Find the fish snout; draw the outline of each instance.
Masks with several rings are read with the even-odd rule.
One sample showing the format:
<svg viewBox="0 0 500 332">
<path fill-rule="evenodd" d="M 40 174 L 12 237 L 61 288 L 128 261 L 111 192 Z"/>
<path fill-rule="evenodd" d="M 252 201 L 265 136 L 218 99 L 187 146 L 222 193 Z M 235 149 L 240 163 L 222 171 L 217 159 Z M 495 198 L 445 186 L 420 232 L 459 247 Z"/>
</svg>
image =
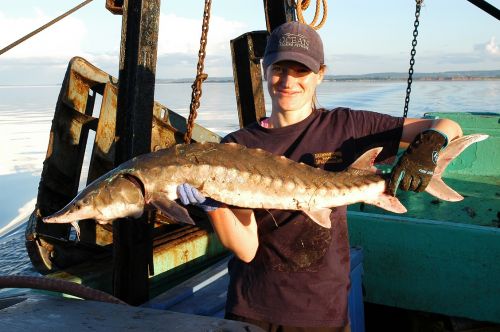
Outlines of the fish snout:
<svg viewBox="0 0 500 332">
<path fill-rule="evenodd" d="M 79 220 L 91 218 L 95 217 L 95 210 L 90 206 L 82 204 L 82 200 L 74 199 L 74 200 L 61 209 L 46 217 L 42 217 L 42 221 L 45 223 L 71 223 Z"/>
</svg>

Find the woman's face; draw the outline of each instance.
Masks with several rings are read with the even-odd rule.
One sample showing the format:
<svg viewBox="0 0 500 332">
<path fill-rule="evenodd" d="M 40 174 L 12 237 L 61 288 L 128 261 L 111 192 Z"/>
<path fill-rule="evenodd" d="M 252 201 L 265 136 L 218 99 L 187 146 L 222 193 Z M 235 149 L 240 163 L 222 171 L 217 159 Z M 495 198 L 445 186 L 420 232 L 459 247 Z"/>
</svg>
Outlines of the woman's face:
<svg viewBox="0 0 500 332">
<path fill-rule="evenodd" d="M 266 73 L 268 90 L 272 100 L 273 111 L 285 112 L 292 111 L 301 111 L 310 112 L 312 109 L 312 103 L 316 88 L 321 83 L 323 76 L 323 71 L 321 70 L 316 74 L 307 67 L 297 62 L 291 61 L 281 61 L 268 67 Z"/>
</svg>

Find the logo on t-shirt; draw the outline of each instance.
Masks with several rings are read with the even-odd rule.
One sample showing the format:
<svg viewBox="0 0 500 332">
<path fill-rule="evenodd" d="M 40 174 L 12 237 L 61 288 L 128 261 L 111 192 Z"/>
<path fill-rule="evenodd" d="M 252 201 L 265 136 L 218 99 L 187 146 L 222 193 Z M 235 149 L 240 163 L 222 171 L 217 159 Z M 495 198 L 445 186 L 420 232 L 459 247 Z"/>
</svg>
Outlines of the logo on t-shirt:
<svg viewBox="0 0 500 332">
<path fill-rule="evenodd" d="M 322 152 L 313 154 L 314 156 L 314 163 L 317 167 L 326 165 L 331 164 L 338 164 L 343 162 L 342 153 L 341 151 L 338 151 L 334 152 Z"/>
</svg>

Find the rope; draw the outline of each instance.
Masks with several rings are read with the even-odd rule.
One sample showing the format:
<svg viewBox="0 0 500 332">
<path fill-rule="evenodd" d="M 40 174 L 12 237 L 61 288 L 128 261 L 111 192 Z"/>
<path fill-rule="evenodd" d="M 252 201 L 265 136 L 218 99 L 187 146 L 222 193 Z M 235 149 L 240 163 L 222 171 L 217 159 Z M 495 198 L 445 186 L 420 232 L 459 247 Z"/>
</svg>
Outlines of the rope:
<svg viewBox="0 0 500 332">
<path fill-rule="evenodd" d="M 83 299 L 111 303 L 122 304 L 126 304 L 126 303 L 109 294 L 99 290 L 94 289 L 72 282 L 60 279 L 54 279 L 46 277 L 24 276 L 0 276 L 0 288 L 27 288 L 51 291 L 72 295 Z"/>
<path fill-rule="evenodd" d="M 415 63 L 415 58 L 417 41 L 419 21 L 420 11 L 423 0 L 416 0 L 415 18 L 413 36 L 411 53 L 410 62 L 410 67 L 409 67 L 406 93 L 403 118 L 406 118 L 408 113 L 408 108 L 410 100 L 411 89 L 412 81 L 412 76 L 414 72 L 413 67 Z"/>
<path fill-rule="evenodd" d="M 205 50 L 207 42 L 208 33 L 210 16 L 211 0 L 205 0 L 205 4 L 203 17 L 202 30 L 202 34 L 200 40 L 200 48 L 198 54 L 199 58 L 197 66 L 197 74 L 195 79 L 192 85 L 192 93 L 190 107 L 190 112 L 188 120 L 186 132 L 184 138 L 184 142 L 188 145 L 191 141 L 192 131 L 194 126 L 194 122 L 197 116 L 197 110 L 200 105 L 200 100 L 202 93 L 202 85 L 203 81 L 207 79 L 208 75 L 203 73 L 204 65 L 204 61 L 206 53 Z"/>
<path fill-rule="evenodd" d="M 54 24 L 69 15 L 81 8 L 89 3 L 93 1 L 94 0 L 86 0 L 72 9 L 63 14 L 44 25 L 28 34 L 0 50 L 0 55 L 8 51 L 21 43 Z"/>
<path fill-rule="evenodd" d="M 305 10 L 309 7 L 310 3 L 310 0 L 302 0 L 301 3 L 301 7 L 304 11 Z"/>
<path fill-rule="evenodd" d="M 315 13 L 314 17 L 311 23 L 306 23 L 303 14 L 303 10 L 307 9 L 310 3 L 310 0 L 301 0 L 303 1 L 298 0 L 295 3 L 297 14 L 298 21 L 309 25 L 316 30 L 320 29 L 326 21 L 328 11 L 327 4 L 327 0 L 321 0 L 316 0 L 316 4 Z M 316 25 L 319 16 L 320 10 L 320 6 L 321 2 L 323 5 L 323 15 L 320 23 Z"/>
</svg>

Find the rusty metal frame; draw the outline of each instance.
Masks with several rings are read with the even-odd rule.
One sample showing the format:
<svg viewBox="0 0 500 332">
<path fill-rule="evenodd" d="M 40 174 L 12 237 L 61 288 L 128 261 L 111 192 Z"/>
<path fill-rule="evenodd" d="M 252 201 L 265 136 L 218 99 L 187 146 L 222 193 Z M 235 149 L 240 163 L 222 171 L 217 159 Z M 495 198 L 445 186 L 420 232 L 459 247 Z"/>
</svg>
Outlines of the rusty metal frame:
<svg viewBox="0 0 500 332">
<path fill-rule="evenodd" d="M 106 0 L 106 2 L 105 7 L 112 13 L 116 15 L 122 15 L 123 13 L 123 8 L 124 0 Z"/>
<path fill-rule="evenodd" d="M 230 41 L 233 64 L 233 72 L 240 127 L 246 126 L 266 116 L 263 85 L 262 84 L 262 74 L 260 62 L 263 54 L 268 33 L 265 31 L 257 31 L 246 33 Z"/>
<path fill-rule="evenodd" d="M 236 97 L 240 127 L 246 126 L 266 116 L 263 84 L 262 83 L 262 71 L 260 61 L 263 56 L 267 39 L 269 32 L 283 23 L 296 20 L 295 13 L 291 0 L 264 0 L 264 6 L 267 30 L 250 32 L 244 34 L 230 41 Z"/>
<path fill-rule="evenodd" d="M 291 0 L 263 0 L 267 31 L 271 32 L 278 26 L 286 22 L 294 21 L 297 19 L 294 5 L 295 1 Z"/>
<path fill-rule="evenodd" d="M 114 167 L 115 141 L 115 125 L 117 98 L 117 79 L 97 68 L 82 58 L 76 56 L 69 63 L 56 106 L 50 134 L 49 144 L 39 186 L 36 208 L 30 217 L 26 231 L 26 245 L 29 256 L 35 268 L 42 274 L 52 273 L 104 255 L 110 259 L 110 251 L 109 246 L 112 242 L 112 231 L 110 227 L 104 227 L 91 221 L 85 221 L 80 223 L 82 233 L 79 243 L 70 239 L 70 229 L 69 225 L 44 224 L 41 220 L 41 216 L 49 215 L 65 205 L 77 194 L 89 130 L 96 131 L 90 162 L 87 183 L 108 171 Z M 160 103 L 155 101 L 153 112 L 151 151 L 182 143 L 186 127 L 186 119 Z M 221 137 L 196 124 L 192 135 L 195 141 L 206 141 L 219 142 Z M 165 236 L 164 231 L 171 231 L 181 226 L 170 225 L 168 229 L 157 224 L 156 236 Z M 155 276 L 165 272 L 161 266 L 155 269 Z M 98 95 L 102 95 L 101 104 L 93 107 Z M 170 222 L 160 214 L 157 219 L 165 223 Z M 99 107 L 98 117 L 91 114 Z M 163 248 L 154 248 L 156 256 Z M 210 230 L 206 230 L 206 236 L 210 236 Z M 197 255 L 205 255 L 202 251 Z"/>
</svg>

